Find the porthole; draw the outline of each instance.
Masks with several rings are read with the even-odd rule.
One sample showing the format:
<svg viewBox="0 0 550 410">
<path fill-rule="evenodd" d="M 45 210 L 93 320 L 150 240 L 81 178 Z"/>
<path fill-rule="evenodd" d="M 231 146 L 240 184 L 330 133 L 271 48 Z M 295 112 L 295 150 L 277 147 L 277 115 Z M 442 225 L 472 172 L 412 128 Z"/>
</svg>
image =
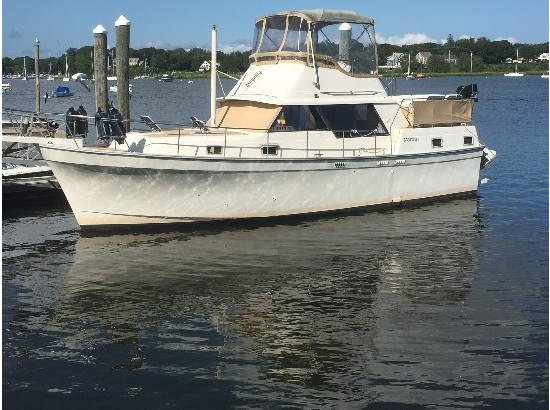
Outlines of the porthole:
<svg viewBox="0 0 550 410">
<path fill-rule="evenodd" d="M 222 146 L 207 146 L 207 150 L 208 154 L 222 154 Z"/>
<path fill-rule="evenodd" d="M 464 136 L 464 145 L 473 145 L 473 137 L 471 136 Z"/>
<path fill-rule="evenodd" d="M 435 148 L 441 148 L 443 146 L 442 143 L 442 138 L 433 138 L 432 141 L 432 147 Z"/>
<path fill-rule="evenodd" d="M 262 155 L 278 155 L 278 151 L 279 147 L 278 145 L 267 145 L 261 147 Z"/>
</svg>

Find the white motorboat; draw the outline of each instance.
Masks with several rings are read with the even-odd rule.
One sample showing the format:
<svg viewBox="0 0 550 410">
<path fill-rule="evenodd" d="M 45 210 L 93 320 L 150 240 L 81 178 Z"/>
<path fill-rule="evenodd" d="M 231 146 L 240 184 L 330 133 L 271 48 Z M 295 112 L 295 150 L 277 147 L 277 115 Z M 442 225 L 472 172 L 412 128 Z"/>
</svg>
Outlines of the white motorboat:
<svg viewBox="0 0 550 410">
<path fill-rule="evenodd" d="M 330 212 L 471 193 L 478 189 L 480 170 L 496 155 L 480 141 L 472 119 L 472 99 L 441 95 L 388 95 L 387 88 L 378 76 L 377 55 L 373 19 L 352 12 L 328 10 L 306 10 L 265 15 L 256 21 L 256 33 L 249 68 L 226 97 L 216 99 L 216 29 L 212 33 L 212 65 L 211 118 L 205 123 L 193 117 L 194 128 L 163 130 L 149 119 L 150 132 L 117 133 L 112 126 L 99 130 L 100 139 L 110 142 L 104 146 L 73 147 L 52 143 L 40 145 L 43 157 L 53 169 L 81 228 L 259 218 Z"/>
<path fill-rule="evenodd" d="M 114 92 L 112 93 L 117 93 L 118 91 L 118 87 L 116 84 L 115 86 L 111 86 L 109 87 L 109 91 Z M 133 84 L 129 84 L 129 91 L 130 97 L 133 93 Z"/>
<path fill-rule="evenodd" d="M 171 82 L 173 81 L 173 77 L 168 74 L 164 74 L 160 77 L 159 81 L 164 82 Z"/>
</svg>

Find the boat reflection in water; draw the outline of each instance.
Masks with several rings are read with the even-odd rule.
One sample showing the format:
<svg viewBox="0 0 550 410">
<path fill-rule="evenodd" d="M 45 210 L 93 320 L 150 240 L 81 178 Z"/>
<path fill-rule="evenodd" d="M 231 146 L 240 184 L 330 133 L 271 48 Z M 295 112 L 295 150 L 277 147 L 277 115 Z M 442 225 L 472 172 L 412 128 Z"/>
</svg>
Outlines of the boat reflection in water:
<svg viewBox="0 0 550 410">
<path fill-rule="evenodd" d="M 483 234 L 483 222 L 477 214 L 477 198 L 468 198 L 439 203 L 426 207 L 406 208 L 293 223 L 188 232 L 80 238 L 76 246 L 75 261 L 60 288 L 60 299 L 51 313 L 48 329 L 68 335 L 58 340 L 63 356 L 146 373 L 152 377 L 169 374 L 233 383 L 233 401 L 258 397 L 283 403 L 306 404 L 304 391 L 312 389 L 319 404 L 344 398 L 365 403 L 380 400 L 423 403 L 464 394 L 465 383 L 483 383 L 486 379 L 479 367 L 493 365 L 491 355 L 476 357 L 465 351 L 472 331 L 463 309 L 469 294 L 476 260 L 476 243 Z M 499 382 L 503 390 L 514 381 L 512 373 Z M 288 383 L 288 389 L 271 389 L 274 381 Z M 410 388 L 423 390 L 419 397 L 413 397 Z M 432 382 L 434 386 L 426 391 L 420 384 Z"/>
</svg>

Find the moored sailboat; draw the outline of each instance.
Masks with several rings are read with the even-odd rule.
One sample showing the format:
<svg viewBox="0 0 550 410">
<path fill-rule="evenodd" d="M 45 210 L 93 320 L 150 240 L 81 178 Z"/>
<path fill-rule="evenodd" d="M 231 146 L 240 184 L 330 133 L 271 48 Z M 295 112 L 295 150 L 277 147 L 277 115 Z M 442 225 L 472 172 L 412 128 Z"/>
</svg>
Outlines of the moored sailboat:
<svg viewBox="0 0 550 410">
<path fill-rule="evenodd" d="M 511 77 L 523 77 L 524 74 L 519 72 L 518 71 L 519 52 L 519 50 L 517 47 L 516 51 L 517 57 L 516 55 L 515 67 L 515 71 L 513 72 L 505 73 L 504 76 Z"/>
<path fill-rule="evenodd" d="M 411 70 L 411 61 L 410 52 L 408 55 L 408 67 L 407 72 L 406 79 L 413 79 L 416 78 L 412 75 Z"/>
</svg>

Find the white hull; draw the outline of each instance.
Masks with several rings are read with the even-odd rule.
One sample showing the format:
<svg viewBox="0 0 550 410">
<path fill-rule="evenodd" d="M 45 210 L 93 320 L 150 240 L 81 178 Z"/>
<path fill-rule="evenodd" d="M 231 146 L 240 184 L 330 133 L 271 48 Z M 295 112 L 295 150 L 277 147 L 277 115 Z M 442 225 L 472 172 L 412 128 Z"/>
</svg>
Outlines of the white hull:
<svg viewBox="0 0 550 410">
<path fill-rule="evenodd" d="M 85 227 L 109 225 L 177 223 L 210 220 L 271 217 L 341 210 L 458 194 L 477 190 L 482 147 L 443 153 L 345 159 L 335 158 L 292 160 L 270 159 L 202 159 L 79 150 L 51 147 L 41 147 L 42 154 L 52 168 L 65 193 L 80 226 Z M 117 163 L 116 167 L 109 167 L 109 163 Z"/>
</svg>

